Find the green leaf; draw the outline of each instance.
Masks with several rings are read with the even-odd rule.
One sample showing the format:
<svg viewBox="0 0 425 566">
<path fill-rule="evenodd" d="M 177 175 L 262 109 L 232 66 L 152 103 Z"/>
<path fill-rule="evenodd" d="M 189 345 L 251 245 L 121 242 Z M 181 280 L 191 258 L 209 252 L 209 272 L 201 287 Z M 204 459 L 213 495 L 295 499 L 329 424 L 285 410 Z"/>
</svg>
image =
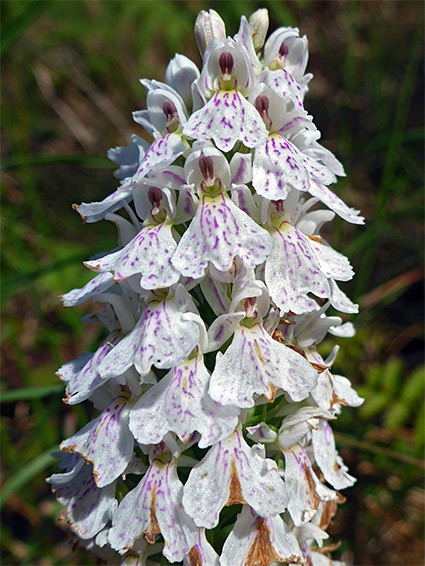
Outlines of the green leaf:
<svg viewBox="0 0 425 566">
<path fill-rule="evenodd" d="M 364 404 L 359 410 L 363 418 L 370 419 L 382 412 L 388 404 L 389 401 L 387 393 L 380 392 L 382 393 L 376 393 L 368 398 Z"/>
<path fill-rule="evenodd" d="M 30 462 L 11 477 L 5 484 L 2 489 L 2 492 L 0 496 L 0 509 L 2 509 L 8 497 L 14 492 L 19 491 L 40 473 L 54 463 L 55 459 L 52 455 L 52 453 L 59 450 L 58 445 L 55 445 L 44 452 Z"/>
<path fill-rule="evenodd" d="M 54 385 L 37 387 L 30 387 L 11 390 L 0 394 L 0 403 L 7 403 L 24 400 L 29 400 L 38 399 L 54 394 L 58 394 L 63 393 L 64 389 L 63 383 L 58 385 Z"/>
<path fill-rule="evenodd" d="M 387 392 L 391 398 L 396 398 L 396 394 L 400 380 L 402 376 L 403 370 L 403 362 L 399 359 L 395 358 L 388 361 L 385 366 L 381 367 L 381 374 L 382 386 L 383 390 Z"/>
<path fill-rule="evenodd" d="M 410 407 L 410 406 L 419 402 L 423 399 L 423 394 L 425 387 L 425 366 L 421 366 L 412 372 L 406 384 L 403 388 L 402 395 L 402 401 Z"/>
</svg>

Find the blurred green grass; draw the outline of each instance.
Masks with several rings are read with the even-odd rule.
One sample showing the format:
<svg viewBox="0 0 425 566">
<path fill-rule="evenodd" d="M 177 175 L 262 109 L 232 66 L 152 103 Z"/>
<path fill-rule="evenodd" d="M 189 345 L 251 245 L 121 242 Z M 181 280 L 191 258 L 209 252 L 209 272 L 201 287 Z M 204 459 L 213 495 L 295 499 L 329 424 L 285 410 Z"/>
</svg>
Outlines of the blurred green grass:
<svg viewBox="0 0 425 566">
<path fill-rule="evenodd" d="M 342 341 L 334 370 L 350 378 L 367 401 L 360 410 L 344 409 L 335 426 L 340 451 L 359 483 L 345 493 L 348 499 L 330 528 L 334 540 L 342 539 L 340 553 L 350 564 L 414 565 L 423 563 L 423 452 L 424 448 L 423 275 L 423 3 L 412 1 L 339 2 L 313 1 L 267 2 L 181 2 L 3 0 L 0 5 L 2 29 L 0 48 L 2 80 L 1 121 L 2 149 L 2 418 L 1 427 L 3 487 L 2 496 L 2 560 L 4 565 L 46 565 L 95 564 L 95 558 L 66 544 L 65 525 L 57 522 L 58 507 L 43 479 L 54 470 L 51 449 L 88 421 L 85 404 L 72 409 L 62 404 L 56 369 L 64 362 L 96 346 L 99 330 L 79 320 L 90 307 L 63 309 L 56 296 L 84 283 L 91 277 L 80 261 L 114 246 L 115 229 L 106 222 L 84 226 L 70 207 L 74 202 L 100 200 L 116 187 L 112 166 L 104 156 L 109 147 L 128 143 L 130 133 L 145 134 L 131 119 L 131 111 L 144 107 L 144 91 L 137 79 L 144 77 L 162 79 L 168 60 L 178 51 L 200 63 L 192 27 L 197 13 L 212 6 L 223 16 L 230 36 L 236 32 L 240 15 L 264 6 L 269 9 L 272 30 L 281 25 L 297 25 L 310 41 L 310 70 L 315 75 L 305 104 L 322 132 L 323 143 L 337 154 L 346 167 L 347 177 L 338 183 L 338 192 L 352 207 L 361 208 L 367 220 L 366 228 L 349 226 L 336 219 L 329 237 L 337 249 L 348 255 L 357 272 L 355 280 L 344 289 L 363 306 L 354 321 L 358 332 L 354 339 Z M 323 351 L 330 351 L 335 341 L 325 340 Z"/>
</svg>

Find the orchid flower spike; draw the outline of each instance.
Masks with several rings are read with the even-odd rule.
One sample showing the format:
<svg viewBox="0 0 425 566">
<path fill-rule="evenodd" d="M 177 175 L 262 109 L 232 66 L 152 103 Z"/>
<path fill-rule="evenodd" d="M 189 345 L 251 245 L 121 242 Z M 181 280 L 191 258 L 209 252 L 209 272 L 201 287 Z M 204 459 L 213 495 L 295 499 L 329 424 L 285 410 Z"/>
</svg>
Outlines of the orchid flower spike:
<svg viewBox="0 0 425 566">
<path fill-rule="evenodd" d="M 66 384 L 65 402 L 71 405 L 87 400 L 94 408 L 91 421 L 60 444 L 60 470 L 47 480 L 54 490 L 73 535 L 112 564 L 143 565 L 182 563 L 187 566 L 261 566 L 304 563 L 314 566 L 343 564 L 316 551 L 328 534 L 324 531 L 342 498 L 338 492 L 355 482 L 337 451 L 331 425 L 345 404 L 356 408 L 363 402 L 346 378 L 330 372 L 339 346 L 324 360 L 320 353 L 320 343 L 328 333 L 338 338 L 353 336 L 353 324 L 327 312 L 330 307 L 349 316 L 359 309 L 338 286 L 354 276 L 348 259 L 321 236 L 322 226 L 337 216 L 356 225 L 364 219 L 329 188 L 345 172 L 336 157 L 318 143 L 320 133 L 303 104 L 311 74 L 306 74 L 308 43 L 296 28 L 280 27 L 266 39 L 269 23 L 267 10 L 261 9 L 242 21 L 235 37 L 227 37 L 223 19 L 213 10 L 200 12 L 195 24 L 195 37 L 202 56 L 202 68 L 178 53 L 167 66 L 164 81 L 142 79 L 147 95 L 145 108 L 132 115 L 152 138 L 151 144 L 134 134 L 128 146 L 108 150 L 121 185 L 101 202 L 74 205 L 87 223 L 107 218 L 117 226 L 118 246 L 84 262 L 96 274 L 89 283 L 60 297 L 66 308 L 91 299 L 102 305 L 89 320 L 106 327 L 105 339 L 94 352 L 85 352 L 59 369 L 58 375 Z"/>
</svg>

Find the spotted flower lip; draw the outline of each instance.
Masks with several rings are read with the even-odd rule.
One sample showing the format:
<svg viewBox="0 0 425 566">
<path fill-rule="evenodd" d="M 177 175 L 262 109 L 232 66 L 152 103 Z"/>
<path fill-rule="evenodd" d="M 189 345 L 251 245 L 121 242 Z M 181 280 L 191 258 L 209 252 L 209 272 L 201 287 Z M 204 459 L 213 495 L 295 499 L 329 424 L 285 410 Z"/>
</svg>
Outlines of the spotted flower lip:
<svg viewBox="0 0 425 566">
<path fill-rule="evenodd" d="M 346 377 L 332 373 L 338 345 L 325 360 L 320 353 L 326 335 L 337 341 L 355 334 L 350 316 L 359 311 L 342 286 L 354 276 L 346 255 L 333 248 L 327 227 L 336 215 L 353 224 L 364 223 L 359 212 L 342 201 L 332 186 L 345 170 L 335 156 L 318 142 L 322 135 L 303 103 L 312 75 L 306 72 L 309 45 L 297 28 L 278 28 L 267 39 L 268 11 L 261 8 L 249 17 L 242 16 L 236 36 L 227 37 L 224 21 L 214 10 L 200 12 L 194 30 L 202 60 L 201 69 L 180 53 L 166 67 L 164 80 L 140 79 L 146 91 L 146 108 L 133 113 L 134 120 L 143 127 L 151 143 L 134 134 L 128 146 L 110 148 L 107 157 L 117 165 L 118 188 L 98 202 L 74 205 L 86 223 L 107 219 L 117 230 L 117 246 L 83 262 L 95 275 L 88 283 L 61 296 L 65 308 L 95 301 L 96 309 L 84 319 L 103 328 L 102 343 L 61 366 L 57 374 L 66 386 L 65 402 L 71 406 L 81 402 L 94 409 L 89 421 L 60 444 L 60 472 L 47 479 L 62 506 L 62 516 L 86 547 L 111 563 L 132 566 L 181 563 L 185 566 L 269 566 L 277 563 L 343 566 L 314 549 L 328 537 L 325 531 L 343 498 L 337 493 L 355 482 L 337 450 L 331 426 L 345 406 L 358 407 L 363 402 Z"/>
</svg>

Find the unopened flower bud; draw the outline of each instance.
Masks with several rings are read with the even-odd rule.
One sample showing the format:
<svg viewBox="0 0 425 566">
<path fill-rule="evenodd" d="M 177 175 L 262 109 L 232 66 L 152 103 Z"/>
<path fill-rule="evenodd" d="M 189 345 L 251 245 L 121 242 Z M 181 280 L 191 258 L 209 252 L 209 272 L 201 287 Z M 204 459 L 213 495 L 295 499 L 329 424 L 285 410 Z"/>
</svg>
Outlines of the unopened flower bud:
<svg viewBox="0 0 425 566">
<path fill-rule="evenodd" d="M 249 24 L 251 29 L 253 42 L 255 50 L 257 51 L 263 47 L 269 24 L 268 10 L 264 8 L 263 9 L 259 9 L 250 16 L 249 20 Z"/>
<path fill-rule="evenodd" d="M 225 25 L 222 19 L 216 11 L 211 8 L 207 13 L 205 10 L 201 11 L 198 16 L 195 23 L 195 36 L 201 55 L 203 56 L 205 50 L 209 43 L 215 38 L 223 41 L 226 37 Z"/>
<path fill-rule="evenodd" d="M 199 79 L 199 71 L 195 64 L 189 59 L 183 55 L 176 54 L 167 67 L 165 74 L 165 82 L 176 90 L 183 99 L 186 105 L 190 106 L 192 97 L 191 92 L 191 86 L 194 80 Z"/>
</svg>

